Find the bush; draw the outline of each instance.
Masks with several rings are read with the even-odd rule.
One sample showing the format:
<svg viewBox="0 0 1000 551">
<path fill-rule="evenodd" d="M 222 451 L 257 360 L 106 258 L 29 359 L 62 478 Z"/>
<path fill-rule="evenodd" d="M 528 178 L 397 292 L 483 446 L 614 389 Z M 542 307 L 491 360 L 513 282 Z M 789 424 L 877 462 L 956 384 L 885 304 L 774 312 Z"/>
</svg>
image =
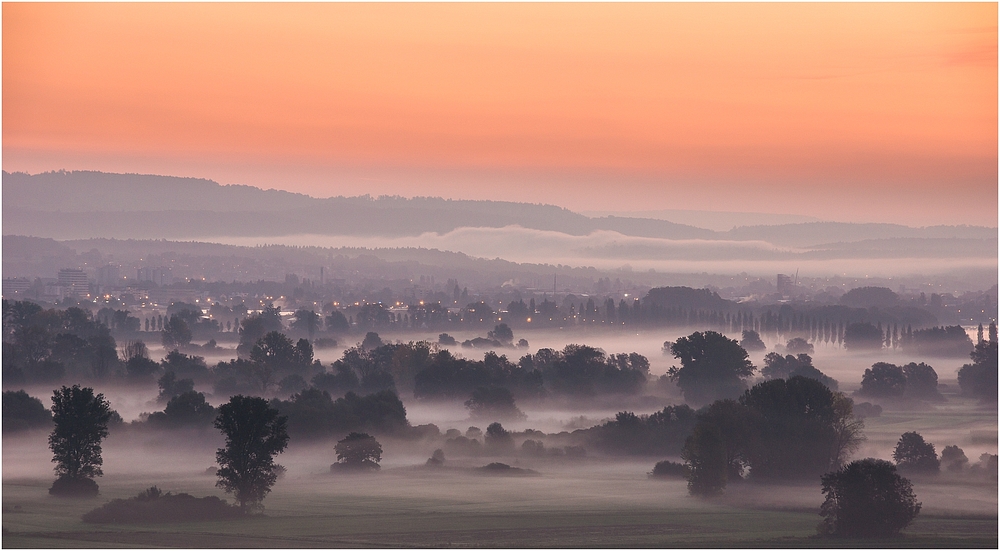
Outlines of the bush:
<svg viewBox="0 0 1000 551">
<path fill-rule="evenodd" d="M 168 492 L 164 494 L 154 485 L 131 499 L 115 499 L 83 515 L 82 520 L 88 523 L 145 523 L 223 520 L 242 516 L 239 508 L 229 505 L 226 501 L 214 496 L 198 498 L 185 493 L 173 494 Z"/>
<path fill-rule="evenodd" d="M 821 480 L 826 498 L 821 507 L 821 514 L 824 518 L 818 531 L 823 535 L 856 538 L 882 538 L 895 536 L 913 520 L 920 511 L 921 505 L 916 499 L 910 481 L 898 475 L 895 467 L 887 461 L 869 458 L 852 462 L 839 470 L 822 476 Z"/>
<path fill-rule="evenodd" d="M 689 472 L 687 466 L 681 463 L 664 460 L 656 463 L 653 470 L 649 474 L 650 477 L 661 478 L 686 478 Z"/>
<path fill-rule="evenodd" d="M 863 402 L 855 405 L 853 410 L 856 417 L 862 418 L 869 417 L 879 417 L 883 411 L 880 405 L 869 403 L 871 402 Z"/>
<path fill-rule="evenodd" d="M 92 478 L 63 476 L 56 479 L 48 491 L 50 495 L 61 497 L 95 497 L 99 492 L 99 486 Z"/>
<path fill-rule="evenodd" d="M 482 467 L 475 468 L 475 471 L 483 474 L 496 475 L 534 475 L 538 474 L 537 471 L 515 467 L 499 462 L 494 462 Z"/>
</svg>

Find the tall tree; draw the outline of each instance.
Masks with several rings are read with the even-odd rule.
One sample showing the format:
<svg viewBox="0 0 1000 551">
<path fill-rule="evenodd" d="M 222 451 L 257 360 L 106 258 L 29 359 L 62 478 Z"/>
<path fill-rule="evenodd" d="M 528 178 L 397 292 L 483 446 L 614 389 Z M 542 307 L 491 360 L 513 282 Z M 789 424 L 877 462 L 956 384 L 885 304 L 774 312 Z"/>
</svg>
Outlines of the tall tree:
<svg viewBox="0 0 1000 551">
<path fill-rule="evenodd" d="M 704 404 L 718 399 L 735 398 L 746 389 L 744 380 L 753 374 L 756 368 L 751 363 L 747 352 L 736 341 L 714 331 L 694 332 L 690 336 L 679 338 L 670 348 L 671 352 L 683 365 L 679 368 L 673 365 L 668 372 L 669 377 L 677 383 L 687 401 L 696 404 Z"/>
<path fill-rule="evenodd" d="M 277 479 L 274 460 L 275 455 L 284 451 L 289 439 L 286 427 L 288 418 L 279 415 L 278 410 L 271 408 L 263 398 L 238 395 L 232 397 L 229 402 L 219 407 L 219 414 L 214 423 L 215 427 L 223 432 L 226 438 L 225 447 L 217 450 L 216 458 L 219 465 L 217 486 L 233 494 L 244 514 L 263 510 L 262 501 Z"/>
<path fill-rule="evenodd" d="M 303 331 L 307 333 L 310 341 L 312 341 L 314 335 L 320 328 L 322 324 L 322 317 L 314 311 L 302 308 L 294 312 L 295 319 L 290 326 L 295 330 Z"/>
<path fill-rule="evenodd" d="M 49 446 L 53 453 L 53 460 L 56 464 L 55 471 L 58 477 L 48 493 L 55 495 L 97 495 L 98 485 L 92 478 L 104 475 L 101 468 L 103 463 L 101 442 L 108 434 L 108 424 L 112 417 L 112 411 L 109 403 L 102 394 L 95 395 L 92 388 L 82 388 L 78 385 L 53 391 L 52 410 L 55 427 L 49 438 Z"/>
</svg>

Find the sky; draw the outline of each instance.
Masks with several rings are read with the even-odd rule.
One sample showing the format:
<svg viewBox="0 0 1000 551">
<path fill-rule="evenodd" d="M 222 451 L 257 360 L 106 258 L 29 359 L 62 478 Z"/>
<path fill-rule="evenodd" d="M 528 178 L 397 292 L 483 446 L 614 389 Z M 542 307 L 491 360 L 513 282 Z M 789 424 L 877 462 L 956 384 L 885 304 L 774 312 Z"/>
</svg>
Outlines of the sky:
<svg viewBox="0 0 1000 551">
<path fill-rule="evenodd" d="M 958 224 L 997 225 L 998 145 L 997 3 L 674 4 L 51 4 L 3 3 L 3 169 L 7 171 L 95 170 L 189 176 L 300 192 L 319 197 L 368 194 L 506 200 L 555 204 L 579 211 L 645 211 L 675 209 L 788 213 L 842 221 L 887 221 L 911 225 Z"/>
</svg>

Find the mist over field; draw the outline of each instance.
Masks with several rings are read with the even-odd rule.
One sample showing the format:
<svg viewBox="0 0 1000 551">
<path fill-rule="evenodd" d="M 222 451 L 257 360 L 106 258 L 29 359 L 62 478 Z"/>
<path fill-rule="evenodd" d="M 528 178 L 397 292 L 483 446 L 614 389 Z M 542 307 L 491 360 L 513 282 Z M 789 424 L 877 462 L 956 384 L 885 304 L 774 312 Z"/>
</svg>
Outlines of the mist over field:
<svg viewBox="0 0 1000 551">
<path fill-rule="evenodd" d="M 995 546 L 997 426 L 994 325 L 997 314 L 997 228 L 845 224 L 792 215 L 716 215 L 674 210 L 580 214 L 549 205 L 391 197 L 325 199 L 200 180 L 90 173 L 4 174 L 4 396 L 3 497 L 5 538 L 20 545 L 347 546 L 627 547 L 827 545 L 815 536 L 824 498 L 820 477 L 867 457 L 886 461 L 909 479 L 921 510 L 903 530 L 902 545 Z M 225 435 L 212 424 L 238 396 L 256 397 L 288 421 L 288 447 L 273 460 L 282 467 L 255 515 L 232 519 L 238 496 L 216 485 Z M 55 497 L 51 434 L 53 393 L 76 383 L 102 394 L 114 414 L 103 443 L 98 495 L 83 500 Z M 169 499 L 225 499 L 219 517 L 167 521 Z M 354 470 L 339 449 L 355 433 L 378 442 L 377 468 Z M 911 432 L 933 446 L 934 470 L 914 470 L 898 452 L 902 436 Z M 701 338 L 722 371 L 691 384 L 699 366 L 684 349 Z M 715 430 L 732 452 L 712 451 Z M 814 408 L 834 416 L 821 421 L 809 417 Z M 706 476 L 713 459 L 730 462 Z M 170 495 L 150 498 L 151 485 Z"/>
</svg>

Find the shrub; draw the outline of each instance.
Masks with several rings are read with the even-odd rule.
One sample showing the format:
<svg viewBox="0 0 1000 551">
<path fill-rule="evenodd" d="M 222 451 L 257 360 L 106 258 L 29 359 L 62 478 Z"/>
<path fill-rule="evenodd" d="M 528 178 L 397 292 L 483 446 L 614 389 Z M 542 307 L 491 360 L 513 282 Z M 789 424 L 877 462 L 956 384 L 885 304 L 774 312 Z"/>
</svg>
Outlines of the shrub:
<svg viewBox="0 0 1000 551">
<path fill-rule="evenodd" d="M 132 498 L 126 499 L 115 499 L 83 515 L 82 520 L 88 523 L 146 523 L 198 521 L 231 519 L 241 515 L 240 509 L 226 503 L 226 501 L 214 496 L 198 498 L 185 493 L 175 494 L 162 492 L 154 486 Z"/>
<path fill-rule="evenodd" d="M 869 403 L 871 402 L 863 402 L 855 405 L 853 410 L 855 415 L 860 418 L 871 417 L 879 417 L 883 411 L 880 405 Z"/>
<path fill-rule="evenodd" d="M 510 465 L 498 462 L 494 462 L 485 466 L 476 468 L 474 470 L 482 474 L 497 475 L 534 475 L 538 474 L 537 471 L 515 467 L 511 467 Z"/>
<path fill-rule="evenodd" d="M 94 497 L 98 495 L 99 489 L 98 483 L 91 478 L 82 477 L 62 476 L 57 478 L 49 489 L 49 494 L 54 496 L 65 497 Z"/>
<path fill-rule="evenodd" d="M 650 477 L 665 478 L 686 478 L 688 475 L 688 469 L 683 463 L 679 463 L 665 460 L 656 463 L 653 469 L 649 474 Z"/>
</svg>

